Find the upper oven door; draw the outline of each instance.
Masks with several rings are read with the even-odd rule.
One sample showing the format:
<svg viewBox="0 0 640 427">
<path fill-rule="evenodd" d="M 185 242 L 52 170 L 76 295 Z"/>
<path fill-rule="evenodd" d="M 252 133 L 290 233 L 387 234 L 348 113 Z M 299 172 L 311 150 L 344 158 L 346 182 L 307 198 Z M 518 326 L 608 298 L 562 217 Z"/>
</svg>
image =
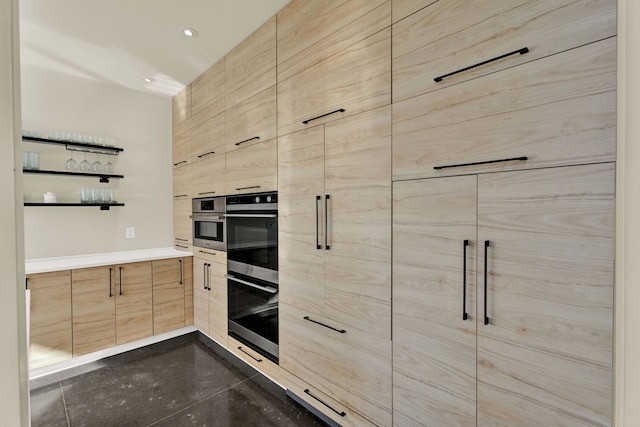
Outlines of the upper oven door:
<svg viewBox="0 0 640 427">
<path fill-rule="evenodd" d="M 193 218 L 194 241 L 194 245 L 200 247 L 223 251 L 225 250 L 225 221 L 222 215 L 217 216 L 213 215 L 198 215 L 194 213 Z"/>
<path fill-rule="evenodd" d="M 278 268 L 278 220 L 276 212 L 235 212 L 226 214 L 227 222 L 227 255 L 230 271 L 239 264 L 277 272 Z"/>
</svg>

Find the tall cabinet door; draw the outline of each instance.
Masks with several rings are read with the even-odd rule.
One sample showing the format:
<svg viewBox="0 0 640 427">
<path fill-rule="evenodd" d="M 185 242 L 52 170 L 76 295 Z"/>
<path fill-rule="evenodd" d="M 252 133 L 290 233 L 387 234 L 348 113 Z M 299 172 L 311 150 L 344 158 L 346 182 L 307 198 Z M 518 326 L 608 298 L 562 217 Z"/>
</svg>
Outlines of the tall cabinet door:
<svg viewBox="0 0 640 427">
<path fill-rule="evenodd" d="M 612 163 L 481 175 L 478 179 L 478 237 L 479 247 L 478 380 L 478 425 L 530 425 L 579 426 L 612 425 L 612 405 L 614 221 L 614 197 L 615 167 Z M 485 287 L 487 296 L 485 313 L 483 296 Z"/>
<path fill-rule="evenodd" d="M 394 183 L 393 258 L 393 393 L 394 425 L 463 426 L 476 426 L 476 300 L 475 296 L 477 179 L 476 175 L 400 182 Z"/>
<path fill-rule="evenodd" d="M 194 324 L 199 330 L 208 335 L 209 335 L 209 301 L 208 276 L 210 273 L 210 264 L 205 258 L 193 257 L 193 301 Z"/>
<path fill-rule="evenodd" d="M 324 310 L 324 238 L 322 234 L 324 227 L 323 209 L 324 181 L 324 126 L 317 126 L 306 130 L 280 137 L 278 141 L 278 153 L 279 233 L 278 237 L 280 298 L 281 301 L 317 314 L 322 314 Z"/>
<path fill-rule="evenodd" d="M 119 345 L 153 335 L 153 307 L 152 284 L 152 270 L 151 261 L 129 263 L 116 266 L 116 281 L 117 285 L 116 296 L 116 343 Z"/>
<path fill-rule="evenodd" d="M 152 261 L 153 275 L 153 329 L 154 335 L 180 328 L 185 326 L 185 272 L 192 267 L 186 266 L 183 258 L 175 258 L 171 259 L 157 260 Z"/>
<path fill-rule="evenodd" d="M 100 267 L 72 270 L 72 301 L 73 323 L 73 357 L 116 346 L 115 313 L 115 302 L 116 298 L 115 291 L 114 267 Z"/>
</svg>

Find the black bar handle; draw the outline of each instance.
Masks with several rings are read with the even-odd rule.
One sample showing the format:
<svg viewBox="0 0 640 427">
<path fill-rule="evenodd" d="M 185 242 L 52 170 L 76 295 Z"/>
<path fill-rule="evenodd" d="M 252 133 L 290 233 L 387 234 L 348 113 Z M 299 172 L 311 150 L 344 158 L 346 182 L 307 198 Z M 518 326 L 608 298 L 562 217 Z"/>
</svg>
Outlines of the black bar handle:
<svg viewBox="0 0 640 427">
<path fill-rule="evenodd" d="M 29 289 L 28 284 L 28 277 L 25 277 L 25 287 L 27 291 Z"/>
<path fill-rule="evenodd" d="M 312 121 L 340 112 L 345 112 L 346 110 L 342 108 L 340 108 L 340 109 L 323 114 L 309 119 L 305 120 L 301 123 L 306 124 L 307 124 Z"/>
<path fill-rule="evenodd" d="M 109 298 L 112 298 L 112 268 L 109 268 Z"/>
<path fill-rule="evenodd" d="M 189 195 L 185 194 L 181 194 L 183 195 L 175 195 L 174 198 L 177 198 L 186 197 Z"/>
<path fill-rule="evenodd" d="M 199 192 L 198 195 L 214 194 L 217 192 L 215 191 L 211 191 L 207 192 Z"/>
<path fill-rule="evenodd" d="M 183 263 L 182 259 L 179 259 L 180 275 L 180 285 L 183 285 Z"/>
<path fill-rule="evenodd" d="M 122 267 L 119 267 L 119 295 L 122 295 Z"/>
<path fill-rule="evenodd" d="M 188 239 L 176 238 L 173 239 L 175 240 L 183 242 L 188 242 Z"/>
<path fill-rule="evenodd" d="M 207 152 L 197 156 L 198 158 L 202 158 L 209 155 L 215 154 L 215 151 L 209 151 L 211 152 Z"/>
<path fill-rule="evenodd" d="M 463 245 L 463 317 L 463 321 L 468 320 L 468 314 L 466 310 L 466 302 L 467 280 L 467 248 L 469 245 L 469 240 L 464 240 Z"/>
<path fill-rule="evenodd" d="M 488 276 L 487 269 L 488 263 L 487 261 L 488 249 L 491 245 L 491 242 L 489 240 L 485 240 L 484 245 L 484 325 L 488 325 L 490 320 L 487 314 L 487 296 L 488 292 L 487 291 L 488 287 L 487 276 Z"/>
<path fill-rule="evenodd" d="M 483 61 L 474 65 L 469 66 L 447 74 L 433 78 L 435 82 L 441 82 L 444 78 L 449 77 L 453 75 L 467 71 L 474 68 L 479 67 L 498 60 L 517 54 L 525 54 L 529 52 L 528 46 L 520 49 L 501 55 L 491 59 Z"/>
<path fill-rule="evenodd" d="M 207 289 L 206 281 L 207 269 L 207 263 L 203 263 L 203 287 L 206 291 Z"/>
<path fill-rule="evenodd" d="M 341 417 L 345 417 L 347 414 L 344 412 L 340 412 L 335 409 L 326 403 L 322 400 L 312 394 L 309 389 L 304 389 L 304 393 L 308 395 L 335 413 Z"/>
<path fill-rule="evenodd" d="M 328 234 L 329 236 L 328 223 L 329 214 L 328 207 L 328 200 L 330 199 L 330 195 L 326 193 L 325 198 L 325 248 L 326 250 L 330 250 L 330 246 L 328 242 Z"/>
<path fill-rule="evenodd" d="M 317 250 L 319 250 L 322 248 L 320 243 L 319 236 L 319 226 L 320 228 L 319 221 L 319 204 L 321 199 L 321 195 L 317 195 L 316 198 L 316 240 Z"/>
<path fill-rule="evenodd" d="M 213 255 L 213 256 L 217 255 L 217 254 L 213 252 L 209 252 L 201 250 L 198 250 L 199 253 L 201 253 L 209 255 Z"/>
<path fill-rule="evenodd" d="M 261 187 L 259 186 L 251 186 L 247 187 L 243 187 L 234 189 L 238 191 L 241 190 L 254 189 L 258 189 Z"/>
<path fill-rule="evenodd" d="M 175 247 L 183 248 L 184 249 L 188 249 L 188 246 L 180 245 L 181 244 L 176 244 Z"/>
<path fill-rule="evenodd" d="M 258 362 L 262 362 L 262 359 L 259 359 L 254 356 L 246 351 L 240 346 L 238 346 L 237 349 L 247 355 L 253 359 Z"/>
<path fill-rule="evenodd" d="M 175 166 L 177 166 L 183 163 L 187 163 L 186 159 L 185 161 L 181 161 L 173 164 Z"/>
<path fill-rule="evenodd" d="M 312 319 L 308 316 L 305 316 L 303 319 L 322 326 L 340 333 L 343 334 L 347 332 L 346 330 L 342 329 L 337 329 L 333 327 L 320 322 Z"/>
<path fill-rule="evenodd" d="M 253 140 L 257 140 L 261 138 L 258 136 L 257 136 L 235 143 L 236 146 L 238 146 L 244 143 L 249 142 Z"/>
<path fill-rule="evenodd" d="M 529 157 L 523 156 L 521 157 L 509 158 L 477 162 L 458 164 L 439 166 L 434 166 L 433 169 L 438 170 L 449 168 L 461 167 L 478 165 L 496 163 L 514 161 L 527 161 Z"/>
<path fill-rule="evenodd" d="M 207 263 L 207 290 L 211 291 L 210 280 L 210 270 L 211 264 L 209 263 Z"/>
</svg>

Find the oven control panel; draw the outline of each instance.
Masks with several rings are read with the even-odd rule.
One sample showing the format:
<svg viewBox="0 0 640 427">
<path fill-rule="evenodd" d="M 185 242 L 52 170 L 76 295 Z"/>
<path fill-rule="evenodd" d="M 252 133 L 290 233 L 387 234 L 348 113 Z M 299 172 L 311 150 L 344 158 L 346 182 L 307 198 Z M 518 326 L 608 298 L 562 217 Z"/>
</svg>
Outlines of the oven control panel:
<svg viewBox="0 0 640 427">
<path fill-rule="evenodd" d="M 277 203 L 277 192 L 266 193 L 252 194 L 236 196 L 227 196 L 226 201 L 227 206 L 238 205 L 270 204 Z"/>
</svg>

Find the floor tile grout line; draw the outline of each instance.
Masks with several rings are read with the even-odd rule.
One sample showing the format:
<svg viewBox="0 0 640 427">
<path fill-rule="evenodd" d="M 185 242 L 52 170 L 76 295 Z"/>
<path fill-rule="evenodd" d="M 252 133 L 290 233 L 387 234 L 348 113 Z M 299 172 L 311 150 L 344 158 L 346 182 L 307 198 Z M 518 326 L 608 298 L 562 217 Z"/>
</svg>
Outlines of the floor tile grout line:
<svg viewBox="0 0 640 427">
<path fill-rule="evenodd" d="M 67 427 L 71 427 L 70 421 L 67 408 L 66 402 L 62 385 L 62 381 L 59 377 L 58 382 L 58 383 L 60 390 L 65 416 L 67 423 Z"/>
<path fill-rule="evenodd" d="M 146 427 L 151 427 L 174 416 L 191 408 L 198 404 L 210 399 L 224 392 L 234 388 L 256 377 L 260 373 L 258 373 L 241 381 L 210 395 L 201 399 L 196 402 L 160 419 L 155 421 Z"/>
</svg>

